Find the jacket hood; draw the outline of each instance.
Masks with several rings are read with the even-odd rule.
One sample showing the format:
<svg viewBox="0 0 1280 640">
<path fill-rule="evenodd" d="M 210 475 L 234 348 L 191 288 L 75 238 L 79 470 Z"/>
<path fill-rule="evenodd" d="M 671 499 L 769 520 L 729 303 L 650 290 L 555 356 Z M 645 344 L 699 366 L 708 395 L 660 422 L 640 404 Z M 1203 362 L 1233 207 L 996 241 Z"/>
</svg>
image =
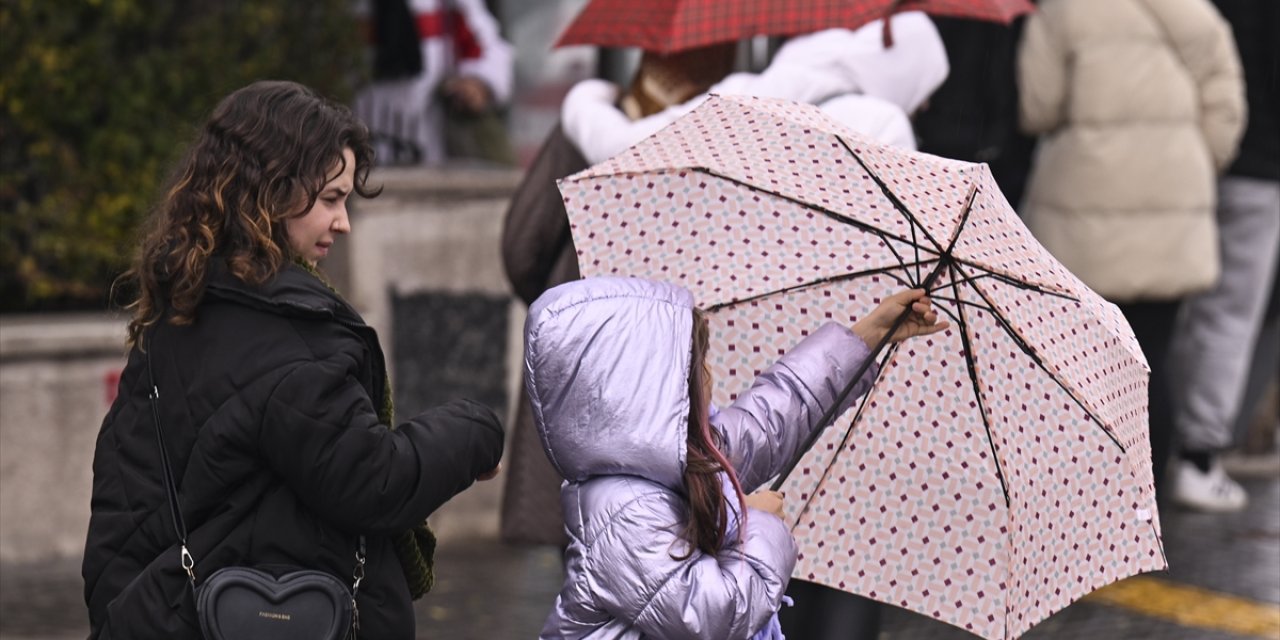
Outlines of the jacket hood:
<svg viewBox="0 0 1280 640">
<path fill-rule="evenodd" d="M 844 62 L 857 87 L 856 93 L 875 97 L 892 103 L 910 115 L 920 108 L 945 80 L 949 73 L 949 63 L 944 43 L 933 22 L 922 12 L 915 11 L 896 14 L 889 18 L 893 45 L 885 48 L 883 40 L 884 20 L 877 20 L 854 31 L 852 42 L 845 43 L 842 51 Z"/>
<path fill-rule="evenodd" d="M 568 481 L 581 481 L 593 476 L 621 474 L 639 476 L 675 489 L 683 486 L 689 406 L 688 377 L 691 355 L 693 296 L 685 289 L 665 283 L 629 278 L 592 278 L 571 282 L 548 290 L 532 304 L 525 327 L 525 380 L 543 447 L 555 468 Z"/>
</svg>

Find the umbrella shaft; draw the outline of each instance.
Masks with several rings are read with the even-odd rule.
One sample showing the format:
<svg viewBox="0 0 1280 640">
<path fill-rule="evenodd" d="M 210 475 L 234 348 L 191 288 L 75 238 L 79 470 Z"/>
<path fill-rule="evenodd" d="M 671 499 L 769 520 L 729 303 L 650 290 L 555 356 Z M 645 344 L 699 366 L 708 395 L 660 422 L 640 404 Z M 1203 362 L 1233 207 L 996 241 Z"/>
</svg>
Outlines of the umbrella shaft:
<svg viewBox="0 0 1280 640">
<path fill-rule="evenodd" d="M 836 399 L 820 418 L 817 427 L 812 430 L 794 456 L 783 468 L 775 482 L 771 485 L 771 489 L 776 491 L 780 489 L 793 469 L 834 419 L 838 410 L 844 403 L 849 395 L 870 366 L 889 343 L 892 337 L 911 314 L 911 308 L 909 304 L 895 320 L 891 327 L 878 342 L 847 383 Z M 927 293 L 940 275 L 952 262 L 949 254 L 944 254 L 933 271 L 929 274 L 921 285 Z"/>
</svg>

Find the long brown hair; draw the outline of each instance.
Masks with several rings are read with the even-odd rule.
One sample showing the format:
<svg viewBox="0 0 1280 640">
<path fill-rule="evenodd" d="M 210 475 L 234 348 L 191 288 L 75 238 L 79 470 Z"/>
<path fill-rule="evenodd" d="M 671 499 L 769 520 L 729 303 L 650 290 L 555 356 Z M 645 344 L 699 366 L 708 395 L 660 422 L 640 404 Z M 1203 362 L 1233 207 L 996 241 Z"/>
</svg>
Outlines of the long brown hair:
<svg viewBox="0 0 1280 640">
<path fill-rule="evenodd" d="M 623 96 L 620 105 L 630 118 L 634 120 L 659 112 L 673 105 L 680 104 L 706 91 L 729 74 L 733 69 L 737 52 L 737 43 L 729 42 L 665 54 L 649 51 L 644 52 L 627 91 Z"/>
<path fill-rule="evenodd" d="M 344 106 L 325 99 L 301 84 L 283 81 L 260 81 L 233 92 L 219 103 L 172 174 L 163 197 L 150 216 L 131 268 L 117 282 L 127 284 L 133 300 L 124 306 L 133 313 L 128 328 L 129 344 L 139 344 L 144 331 L 165 317 L 175 325 L 192 323 L 205 287 L 210 258 L 224 259 L 232 275 L 249 284 L 260 285 L 273 277 L 292 256 L 283 221 L 309 212 L 325 184 L 345 169 L 344 149 L 352 149 L 356 165 L 353 191 L 366 198 L 378 195 L 365 186 L 373 158 L 367 128 Z"/>
<path fill-rule="evenodd" d="M 729 515 L 723 485 L 718 474 L 723 471 L 727 474 L 738 498 L 740 512 L 745 519 L 745 499 L 738 479 L 731 464 L 719 450 L 716 435 L 710 428 L 708 411 L 710 400 L 707 396 L 704 381 L 704 365 L 709 345 L 709 330 L 706 317 L 697 308 L 693 312 L 693 330 L 689 379 L 690 410 L 687 433 L 687 451 L 684 481 L 689 503 L 689 515 L 682 535 L 690 543 L 689 556 L 695 548 L 712 555 L 716 554 L 724 547 Z"/>
</svg>

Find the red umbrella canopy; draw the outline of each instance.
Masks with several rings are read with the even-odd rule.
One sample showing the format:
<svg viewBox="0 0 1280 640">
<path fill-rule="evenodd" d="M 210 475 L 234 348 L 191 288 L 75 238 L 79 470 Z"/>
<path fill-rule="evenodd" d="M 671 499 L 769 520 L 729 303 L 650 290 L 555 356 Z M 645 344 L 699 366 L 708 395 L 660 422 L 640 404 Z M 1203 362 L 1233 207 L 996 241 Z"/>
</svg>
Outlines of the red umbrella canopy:
<svg viewBox="0 0 1280 640">
<path fill-rule="evenodd" d="M 785 481 L 789 517 L 800 549 L 795 576 L 921 612 L 990 639 L 1009 640 L 1094 589 L 1128 576 L 1165 567 L 1152 476 L 1146 407 L 1148 366 L 1120 311 L 1082 283 L 1034 239 L 1005 199 L 987 167 L 879 145 L 838 126 L 815 107 L 765 99 L 712 96 L 698 108 L 622 154 L 560 181 L 583 276 L 620 275 L 666 280 L 687 287 L 708 313 L 714 402 L 724 407 L 777 357 L 827 320 L 851 326 L 884 297 L 906 287 L 923 287 L 952 328 L 884 350 L 872 389 L 820 436 Z"/>
<path fill-rule="evenodd" d="M 615 47 L 633 47 L 664 54 L 763 35 L 796 35 L 832 28 L 854 28 L 899 11 L 923 11 L 932 15 L 965 18 L 1007 24 L 1018 16 L 1035 10 L 1029 0 L 637 0 L 592 0 L 562 34 L 555 46 L 592 45 Z"/>
</svg>

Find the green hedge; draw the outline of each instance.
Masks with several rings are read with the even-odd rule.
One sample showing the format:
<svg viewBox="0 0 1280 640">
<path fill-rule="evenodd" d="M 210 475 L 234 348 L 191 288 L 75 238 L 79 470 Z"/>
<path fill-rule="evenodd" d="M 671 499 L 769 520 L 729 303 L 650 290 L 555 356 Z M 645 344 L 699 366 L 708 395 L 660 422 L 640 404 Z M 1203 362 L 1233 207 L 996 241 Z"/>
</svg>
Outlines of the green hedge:
<svg viewBox="0 0 1280 640">
<path fill-rule="evenodd" d="M 0 161 L 0 311 L 105 308 L 110 282 L 127 266 L 139 224 L 157 198 L 159 186 L 178 153 L 221 96 L 256 79 L 296 79 L 338 100 L 349 100 L 354 87 L 367 76 L 359 26 L 351 14 L 351 0 L 6 0 L 0 5 Z"/>
</svg>

